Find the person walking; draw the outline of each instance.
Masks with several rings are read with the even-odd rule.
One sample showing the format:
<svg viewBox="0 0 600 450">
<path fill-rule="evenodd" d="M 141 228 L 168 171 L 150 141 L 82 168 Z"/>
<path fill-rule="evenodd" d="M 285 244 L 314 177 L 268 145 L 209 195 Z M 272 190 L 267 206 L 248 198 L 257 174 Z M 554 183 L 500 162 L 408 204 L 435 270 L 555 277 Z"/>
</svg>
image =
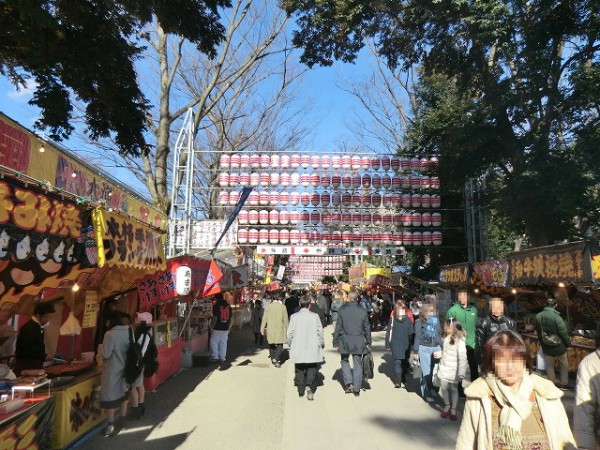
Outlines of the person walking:
<svg viewBox="0 0 600 450">
<path fill-rule="evenodd" d="M 464 413 L 455 448 L 461 450 L 527 449 L 573 450 L 577 448 L 561 398 L 563 393 L 549 381 L 535 374 L 529 374 L 528 349 L 521 336 L 512 331 L 499 331 L 485 345 L 482 369 L 482 376 L 464 390 L 467 397 Z"/>
<path fill-rule="evenodd" d="M 323 362 L 323 357 L 324 339 L 322 321 L 319 315 L 309 310 L 311 303 L 311 299 L 306 296 L 300 300 L 300 311 L 291 316 L 287 333 L 287 342 L 290 348 L 290 360 L 295 364 L 295 382 L 300 398 L 306 393 L 307 399 L 311 402 L 314 398 L 315 380 L 318 369 L 318 365 Z"/>
<path fill-rule="evenodd" d="M 130 418 L 134 420 L 140 419 L 145 414 L 145 403 L 144 370 L 142 371 L 136 380 L 132 383 L 129 398 L 131 406 L 130 414 Z M 142 357 L 145 356 L 149 346 L 153 341 L 152 326 L 152 314 L 149 312 L 144 312 L 142 313 L 137 313 L 137 318 L 138 326 L 136 327 L 135 334 L 136 341 L 140 346 Z"/>
<path fill-rule="evenodd" d="M 560 382 L 558 387 L 564 389 L 568 389 L 568 364 L 567 349 L 571 344 L 566 325 L 556 308 L 557 303 L 555 299 L 551 298 L 546 300 L 546 305 L 542 311 L 536 315 L 536 329 L 538 337 L 544 357 L 546 372 L 549 380 L 556 384 L 555 365 L 558 362 L 560 373 Z"/>
<path fill-rule="evenodd" d="M 434 358 L 434 354 L 441 351 L 441 328 L 434 304 L 425 303 L 422 307 L 419 320 L 415 324 L 415 335 L 413 347 L 414 351 L 413 358 L 419 360 L 421 367 L 421 379 L 420 381 L 422 398 L 431 404 L 434 400 L 432 393 L 432 371 L 435 363 Z"/>
<path fill-rule="evenodd" d="M 574 426 L 573 430 L 577 445 L 580 450 L 587 450 L 600 449 L 600 424 L 597 416 L 600 409 L 600 322 L 595 332 L 596 350 L 585 357 L 579 365 L 577 373 L 576 390 L 574 412 Z"/>
<path fill-rule="evenodd" d="M 210 341 L 211 347 L 211 362 L 225 362 L 228 342 L 228 337 L 232 323 L 231 305 L 224 299 L 223 295 L 220 293 L 215 295 L 216 301 L 213 307 L 212 330 Z"/>
<path fill-rule="evenodd" d="M 264 312 L 260 328 L 260 333 L 264 336 L 266 331 L 267 342 L 269 343 L 269 350 L 270 358 L 274 366 L 278 368 L 281 367 L 281 357 L 283 349 L 283 343 L 287 341 L 287 330 L 289 322 L 287 309 L 283 304 L 280 298 L 276 296 Z"/>
<path fill-rule="evenodd" d="M 483 362 L 483 350 L 486 343 L 492 335 L 499 331 L 510 330 L 517 332 L 516 322 L 512 319 L 504 314 L 504 301 L 498 297 L 493 297 L 489 299 L 489 314 L 478 323 L 476 329 L 476 345 L 477 361 L 479 365 Z"/>
<path fill-rule="evenodd" d="M 333 323 L 337 322 L 339 311 L 343 305 L 344 304 L 343 300 L 341 296 L 336 295 L 333 300 L 331 307 L 331 319 Z"/>
<path fill-rule="evenodd" d="M 386 350 L 391 350 L 394 366 L 394 387 L 400 388 L 403 382 L 406 386 L 406 374 L 408 370 L 408 360 L 410 355 L 411 345 L 411 340 L 414 334 L 414 326 L 407 314 L 407 310 L 401 305 L 396 305 L 394 316 L 390 318 L 387 328 L 385 340 L 385 346 Z"/>
<path fill-rule="evenodd" d="M 445 404 L 444 408 L 440 415 L 443 419 L 448 417 L 453 421 L 457 421 L 458 390 L 458 386 L 466 376 L 468 364 L 465 341 L 466 335 L 460 323 L 452 318 L 445 322 L 444 333 L 444 338 L 442 342 L 442 348 L 441 357 L 437 371 L 437 375 L 440 381 L 440 393 Z"/>
<path fill-rule="evenodd" d="M 264 310 L 262 306 L 262 301 L 257 299 L 254 303 L 252 310 L 251 319 L 251 324 L 255 339 L 254 344 L 262 346 L 264 341 L 264 338 L 260 332 L 261 323 L 264 314 Z"/>
<path fill-rule="evenodd" d="M 358 305 L 356 293 L 350 293 L 345 299 L 345 303 L 339 311 L 335 331 L 333 337 L 333 346 L 341 353 L 341 366 L 344 384 L 346 393 L 352 393 L 358 397 L 362 386 L 362 355 L 372 343 L 369 318 L 368 312 Z M 352 371 L 351 369 L 349 359 L 351 355 L 353 362 Z"/>
<path fill-rule="evenodd" d="M 309 310 L 314 313 L 318 315 L 321 321 L 323 329 L 327 325 L 325 313 L 321 307 L 320 306 L 316 297 L 314 296 L 310 296 L 309 298 L 308 296 L 309 304 Z M 301 305 L 300 303 L 300 307 L 302 307 Z"/>
<path fill-rule="evenodd" d="M 478 311 L 476 305 L 469 302 L 469 296 L 467 291 L 463 290 L 458 292 L 458 301 L 447 311 L 445 319 L 448 320 L 452 318 L 456 319 L 462 326 L 466 334 L 466 339 L 467 355 L 469 366 L 471 382 L 478 378 L 479 374 L 477 357 L 475 352 L 476 344 L 476 329 L 478 321 Z"/>
</svg>

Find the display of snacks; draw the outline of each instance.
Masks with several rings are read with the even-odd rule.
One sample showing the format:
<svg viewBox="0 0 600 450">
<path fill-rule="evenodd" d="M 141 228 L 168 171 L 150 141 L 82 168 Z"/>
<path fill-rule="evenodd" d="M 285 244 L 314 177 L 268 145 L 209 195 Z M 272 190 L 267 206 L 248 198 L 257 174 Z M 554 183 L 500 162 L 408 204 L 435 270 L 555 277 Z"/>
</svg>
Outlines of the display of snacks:
<svg viewBox="0 0 600 450">
<path fill-rule="evenodd" d="M 94 367 L 94 362 L 73 361 L 67 364 L 58 364 L 47 367 L 45 370 L 49 378 L 53 378 L 61 376 L 78 375 L 86 372 L 90 370 Z"/>
<path fill-rule="evenodd" d="M 595 339 L 588 338 L 580 336 L 575 336 L 571 337 L 571 343 L 574 345 L 584 346 L 593 349 L 597 348 L 596 347 L 596 343 Z"/>
</svg>

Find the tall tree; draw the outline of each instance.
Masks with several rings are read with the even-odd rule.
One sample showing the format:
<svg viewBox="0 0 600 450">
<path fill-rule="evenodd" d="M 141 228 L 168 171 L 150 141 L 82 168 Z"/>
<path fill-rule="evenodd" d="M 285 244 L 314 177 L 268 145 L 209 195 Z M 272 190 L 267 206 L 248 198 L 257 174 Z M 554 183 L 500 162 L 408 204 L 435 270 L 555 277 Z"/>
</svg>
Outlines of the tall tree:
<svg viewBox="0 0 600 450">
<path fill-rule="evenodd" d="M 75 0 L 59 1 L 5 0 L 0 3 L 0 74 L 8 76 L 16 86 L 21 87 L 31 78 L 35 81 L 35 91 L 31 103 L 41 108 L 41 117 L 35 125 L 48 129 L 53 139 L 60 140 L 70 135 L 73 130 L 73 97 L 85 104 L 85 122 L 92 139 L 108 137 L 113 133 L 121 153 L 140 154 L 149 150 L 144 136 L 149 105 L 138 83 L 134 62 L 143 52 L 139 36 L 156 17 L 164 31 L 188 39 L 203 54 L 215 56 L 217 47 L 224 38 L 225 29 L 219 21 L 219 9 L 229 6 L 229 0 L 178 0 L 166 2 L 159 0 L 130 0 L 124 1 L 102 0 Z"/>
<path fill-rule="evenodd" d="M 452 0 L 412 0 L 397 2 L 285 0 L 284 7 L 297 17 L 299 27 L 293 41 L 304 48 L 302 60 L 308 64 L 330 65 L 334 59 L 353 61 L 367 38 L 375 38 L 378 52 L 386 58 L 391 67 L 407 67 L 419 63 L 424 75 L 420 101 L 425 101 L 421 110 L 419 144 L 441 153 L 441 163 L 458 185 L 462 184 L 465 176 L 479 176 L 490 169 L 497 187 L 497 205 L 511 220 L 512 225 L 525 231 L 534 245 L 546 244 L 567 237 L 571 216 L 589 207 L 586 192 L 598 179 L 598 171 L 594 169 L 598 155 L 597 139 L 600 116 L 600 91 L 594 87 L 600 80 L 600 5 L 594 0 L 559 2 L 544 0 L 486 0 L 475 2 Z"/>
</svg>

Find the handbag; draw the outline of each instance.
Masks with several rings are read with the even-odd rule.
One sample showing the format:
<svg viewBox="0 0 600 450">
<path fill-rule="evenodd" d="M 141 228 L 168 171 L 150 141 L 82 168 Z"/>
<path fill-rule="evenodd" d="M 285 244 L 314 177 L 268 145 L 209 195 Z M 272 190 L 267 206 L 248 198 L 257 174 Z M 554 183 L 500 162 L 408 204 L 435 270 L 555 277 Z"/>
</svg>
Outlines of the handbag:
<svg viewBox="0 0 600 450">
<path fill-rule="evenodd" d="M 440 365 L 441 364 L 437 363 L 434 368 L 432 374 L 432 382 L 433 386 L 438 387 L 438 388 L 441 387 L 441 381 L 438 374 Z"/>
<path fill-rule="evenodd" d="M 539 322 L 541 331 L 541 343 L 549 347 L 556 347 L 558 346 L 563 342 L 558 334 L 550 334 L 546 333 L 543 329 L 542 322 L 544 321 L 540 320 Z"/>
</svg>

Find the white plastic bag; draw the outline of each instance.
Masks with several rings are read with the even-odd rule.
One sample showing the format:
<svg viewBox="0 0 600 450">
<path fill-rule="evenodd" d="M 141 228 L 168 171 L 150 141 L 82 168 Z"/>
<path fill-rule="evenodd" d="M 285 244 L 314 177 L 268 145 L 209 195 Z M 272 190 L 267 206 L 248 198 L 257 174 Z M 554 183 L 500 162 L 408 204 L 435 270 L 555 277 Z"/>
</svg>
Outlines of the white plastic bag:
<svg viewBox="0 0 600 450">
<path fill-rule="evenodd" d="M 537 353 L 536 358 L 536 367 L 538 372 L 545 372 L 546 368 L 544 354 L 541 348 L 540 348 Z"/>
</svg>

